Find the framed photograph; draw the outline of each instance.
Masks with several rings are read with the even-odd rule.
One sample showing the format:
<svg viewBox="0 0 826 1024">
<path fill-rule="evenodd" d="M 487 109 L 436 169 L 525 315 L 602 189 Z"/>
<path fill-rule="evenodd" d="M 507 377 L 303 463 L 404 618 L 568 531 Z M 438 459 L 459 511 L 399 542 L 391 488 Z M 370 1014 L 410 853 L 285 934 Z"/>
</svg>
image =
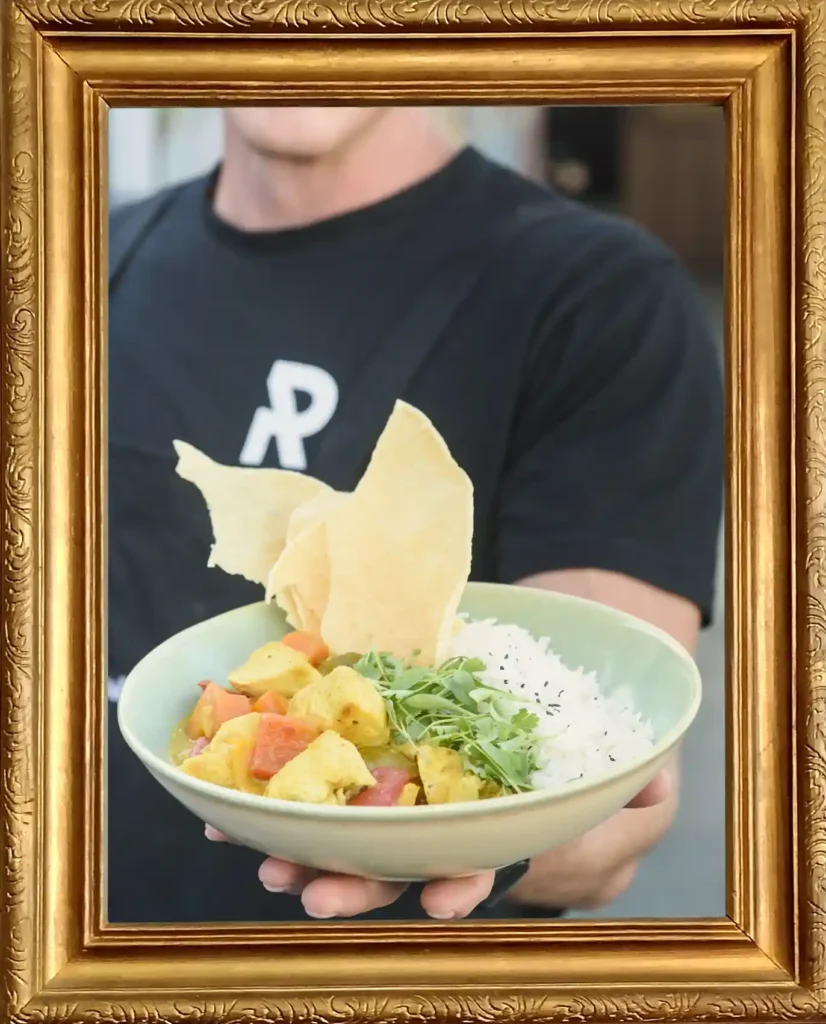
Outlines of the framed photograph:
<svg viewBox="0 0 826 1024">
<path fill-rule="evenodd" d="M 6 0 L 0 12 L 0 135 L 3 637 L 0 700 L 0 1016 L 13 1024 L 297 1021 L 370 1024 L 488 1021 L 826 1022 L 826 9 L 820 0 L 743 0 L 730 4 L 662 0 Z M 547 868 L 528 840 L 547 826 L 494 754 L 483 777 L 527 816 L 483 833 L 493 852 L 473 868 L 460 859 L 467 818 L 427 817 L 445 876 L 485 877 L 466 909 L 422 912 L 393 911 L 387 881 L 444 877 L 415 867 L 415 808 L 398 808 L 407 830 L 392 842 L 398 873 L 383 865 L 381 819 L 361 808 L 362 840 L 335 807 L 328 852 L 302 862 L 300 849 L 320 840 L 296 810 L 277 853 L 314 869 L 276 882 L 255 846 L 253 811 L 210 821 L 211 780 L 176 785 L 168 768 L 140 765 L 133 695 L 140 668 L 203 621 L 255 600 L 243 536 L 228 537 L 224 485 L 208 481 L 193 442 L 232 473 L 270 467 L 312 480 L 315 459 L 327 484 L 349 494 L 359 477 L 344 457 L 362 436 L 314 451 L 336 409 L 353 408 L 351 376 L 372 380 L 369 345 L 421 329 L 407 313 L 415 295 L 439 304 L 457 266 L 454 243 L 479 256 L 475 190 L 530 210 L 549 204 L 548 246 L 561 246 L 553 303 L 538 260 L 486 262 L 482 339 L 470 358 L 421 385 L 387 385 L 431 418 L 472 480 L 477 512 L 472 581 L 549 587 L 647 618 L 660 646 L 688 663 L 665 614 L 610 597 L 613 579 L 637 577 L 639 593 L 673 598 L 691 636 L 714 619 L 719 664 L 703 670 L 703 710 L 685 740 L 679 841 L 662 839 L 656 872 L 635 852 L 592 887 L 543 893 L 563 868 Z M 674 349 L 696 310 L 675 278 L 712 276 L 724 380 L 719 411 L 711 392 L 679 390 L 695 371 L 691 347 Z M 381 156 L 364 158 L 371 184 L 354 183 L 347 162 L 302 192 L 317 162 L 370 132 L 387 109 L 387 160 L 407 146 L 416 171 L 386 174 Z M 351 881 L 362 867 L 376 897 L 329 912 L 307 902 L 319 869 Z M 524 393 L 511 383 L 510 348 L 535 339 L 531 301 L 564 347 L 540 352 Z M 534 498 L 565 543 L 534 542 L 526 490 L 509 498 L 514 477 L 536 489 L 547 459 L 559 489 Z M 510 422 L 526 446 L 544 407 L 550 427 L 523 467 L 493 424 Z M 516 531 L 492 545 L 498 568 L 486 569 L 484 501 Z M 577 232 L 590 225 L 602 241 L 582 251 L 582 317 L 567 304 L 577 292 Z M 513 903 L 479 914 L 518 854 Z M 620 537 L 618 545 L 582 542 L 595 508 Z M 229 193 L 231 145 L 248 147 L 245 183 Z M 684 485 L 700 462 L 721 477 L 705 497 Z M 691 887 L 707 859 L 720 888 L 706 902 Z M 581 805 L 573 796 L 552 827 L 574 837 Z M 610 313 L 596 308 L 615 253 L 621 247 Z M 423 111 L 435 113 L 446 156 L 432 159 Z M 236 681 L 254 715 L 289 716 Z M 221 568 L 192 572 L 191 598 L 177 595 L 186 558 L 206 570 L 209 557 Z M 288 622 L 308 621 L 307 605 L 294 604 L 272 584 Z M 116 238 L 114 210 L 152 213 Z M 710 603 L 722 507 L 722 593 Z M 264 171 L 275 159 L 302 176 L 302 189 Z M 630 791 L 605 814 L 640 815 Z M 316 111 L 265 125 L 261 111 Z M 128 288 L 113 283 L 141 243 Z M 623 904 L 633 876 L 651 898 Z M 559 455 L 567 430 L 587 446 Z M 192 398 L 186 415 L 168 398 L 173 389 Z M 193 543 L 168 524 L 199 523 Z M 146 469 L 158 445 L 169 473 Z M 435 179 L 455 176 L 436 207 Z M 220 245 L 224 262 L 206 265 L 208 245 Z M 144 548 L 120 543 L 129 530 L 144 535 Z M 400 341 L 387 380 L 409 356 Z M 339 365 L 337 338 L 358 354 Z M 655 304 L 635 321 L 632 297 Z M 618 340 L 627 310 L 627 366 Z M 430 228 L 442 249 L 418 248 Z M 647 323 L 666 324 L 648 347 Z M 581 396 L 593 384 L 600 414 Z"/>
</svg>

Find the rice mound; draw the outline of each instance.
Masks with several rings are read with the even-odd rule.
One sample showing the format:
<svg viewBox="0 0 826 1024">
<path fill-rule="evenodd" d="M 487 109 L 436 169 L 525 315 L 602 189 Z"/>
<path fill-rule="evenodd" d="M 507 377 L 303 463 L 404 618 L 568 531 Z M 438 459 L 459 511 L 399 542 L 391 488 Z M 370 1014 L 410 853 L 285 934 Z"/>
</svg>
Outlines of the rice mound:
<svg viewBox="0 0 826 1024">
<path fill-rule="evenodd" d="M 623 765 L 645 759 L 654 744 L 653 728 L 633 708 L 621 690 L 609 696 L 600 692 L 595 672 L 568 668 L 551 649 L 547 638 L 537 640 L 519 626 L 499 623 L 494 619 L 473 621 L 463 618 L 453 639 L 452 656 L 480 659 L 488 668 L 478 676 L 487 684 L 518 695 L 521 701 L 512 705 L 514 712 L 525 705 L 523 699 L 535 701 L 538 706 L 527 705 L 540 719 L 537 731 L 541 738 L 538 754 L 538 769 L 530 780 L 535 788 L 561 788 L 574 781 L 598 777 Z"/>
</svg>

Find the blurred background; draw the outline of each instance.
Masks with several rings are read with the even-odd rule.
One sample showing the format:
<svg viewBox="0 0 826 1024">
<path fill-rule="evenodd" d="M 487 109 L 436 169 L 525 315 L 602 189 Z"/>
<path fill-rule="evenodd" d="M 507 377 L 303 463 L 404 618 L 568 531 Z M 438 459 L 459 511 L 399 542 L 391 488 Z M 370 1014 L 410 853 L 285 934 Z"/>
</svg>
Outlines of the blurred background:
<svg viewBox="0 0 826 1024">
<path fill-rule="evenodd" d="M 474 145 L 492 158 L 581 201 L 636 221 L 671 247 L 693 275 L 705 297 L 723 350 L 723 267 L 725 224 L 725 128 L 721 107 L 682 105 L 641 107 L 483 107 L 441 108 L 440 113 Z M 714 625 L 703 634 L 697 656 L 704 682 L 704 703 L 683 754 L 683 793 L 678 821 L 666 839 L 647 859 L 630 890 L 611 906 L 585 917 L 717 917 L 725 914 L 725 692 L 724 557 L 720 549 L 717 611 Z M 219 161 L 222 126 L 220 110 L 197 108 L 117 109 L 110 116 L 110 204 L 115 205 L 145 196 L 163 186 L 205 173 Z"/>
</svg>

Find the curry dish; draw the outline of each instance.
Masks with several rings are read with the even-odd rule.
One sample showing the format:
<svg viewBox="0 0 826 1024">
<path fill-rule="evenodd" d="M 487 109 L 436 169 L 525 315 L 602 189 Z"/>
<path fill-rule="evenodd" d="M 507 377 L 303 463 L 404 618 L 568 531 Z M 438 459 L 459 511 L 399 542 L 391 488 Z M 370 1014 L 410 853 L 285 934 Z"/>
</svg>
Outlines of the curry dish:
<svg viewBox="0 0 826 1024">
<path fill-rule="evenodd" d="M 505 717 L 495 714 L 495 704 L 504 695 L 477 680 L 482 664 L 457 658 L 437 669 L 405 666 L 384 655 L 351 653 L 332 658 L 324 642 L 307 632 L 295 631 L 254 651 L 245 663 L 228 675 L 229 688 L 204 680 L 195 708 L 172 737 L 171 760 L 190 776 L 219 786 L 271 798 L 315 804 L 388 807 L 473 801 L 530 788 L 526 781 L 534 766 L 531 737 L 536 718 L 525 711 Z M 478 724 L 499 719 L 512 736 L 495 736 L 487 745 Z M 517 756 L 508 758 L 509 745 Z"/>
</svg>

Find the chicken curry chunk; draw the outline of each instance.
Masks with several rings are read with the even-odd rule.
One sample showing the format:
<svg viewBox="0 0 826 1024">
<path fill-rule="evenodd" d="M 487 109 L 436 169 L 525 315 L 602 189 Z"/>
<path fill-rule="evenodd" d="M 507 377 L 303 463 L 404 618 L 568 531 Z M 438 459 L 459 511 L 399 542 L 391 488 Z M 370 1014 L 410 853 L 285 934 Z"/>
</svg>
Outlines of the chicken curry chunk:
<svg viewBox="0 0 826 1024">
<path fill-rule="evenodd" d="M 249 774 L 249 763 L 255 744 L 261 718 L 260 714 L 252 712 L 245 715 L 234 718 L 221 725 L 206 748 L 201 752 L 184 760 L 180 767 L 186 773 L 201 780 L 228 788 L 235 788 L 244 792 L 261 793 L 263 787 L 256 784 Z"/>
<path fill-rule="evenodd" d="M 303 751 L 293 758 L 269 780 L 264 795 L 278 799 L 316 804 L 345 805 L 354 793 L 376 784 L 376 780 L 370 772 L 356 747 L 333 730 L 326 730 Z"/>
<path fill-rule="evenodd" d="M 417 752 L 417 766 L 427 804 L 443 804 L 479 800 L 483 782 L 475 775 L 465 770 L 464 761 L 460 753 L 450 748 L 421 745 Z"/>
<path fill-rule="evenodd" d="M 377 747 L 388 743 L 390 734 L 385 702 L 373 683 L 350 667 L 340 666 L 301 689 L 291 700 L 288 713 L 292 717 L 316 721 L 322 729 L 333 730 L 358 747 Z"/>
<path fill-rule="evenodd" d="M 235 690 L 249 697 L 257 698 L 269 691 L 291 698 L 304 687 L 322 677 L 306 654 L 281 641 L 276 641 L 264 645 L 253 652 L 245 663 L 228 674 L 228 680 Z"/>
</svg>

